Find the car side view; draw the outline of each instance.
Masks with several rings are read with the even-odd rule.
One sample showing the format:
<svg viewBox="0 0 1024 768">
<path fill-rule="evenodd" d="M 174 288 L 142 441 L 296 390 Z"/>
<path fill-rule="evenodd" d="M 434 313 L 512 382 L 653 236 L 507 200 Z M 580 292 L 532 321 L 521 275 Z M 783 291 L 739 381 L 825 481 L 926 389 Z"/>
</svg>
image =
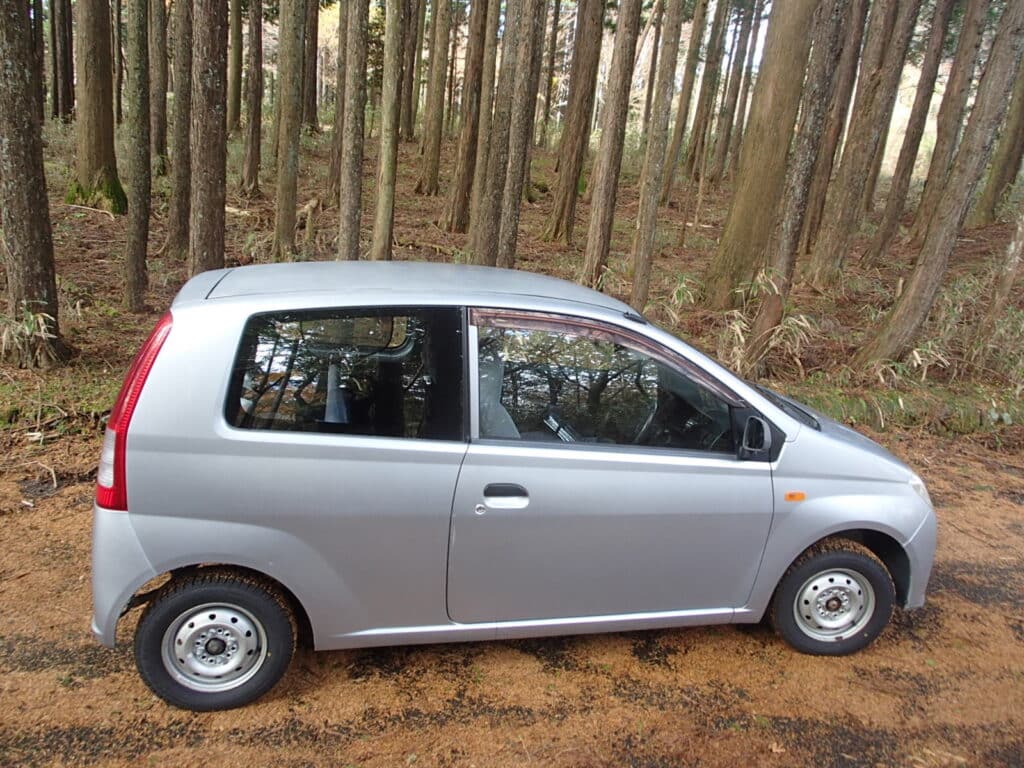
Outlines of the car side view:
<svg viewBox="0 0 1024 768">
<path fill-rule="evenodd" d="M 178 708 L 213 710 L 242 706 L 268 692 L 283 675 L 300 639 L 319 650 L 755 622 L 768 617 L 783 640 L 806 654 L 843 655 L 863 649 L 881 633 L 894 609 L 923 606 L 936 543 L 936 519 L 925 486 L 912 470 L 872 441 L 796 402 L 740 378 L 616 300 L 572 283 L 525 272 L 427 263 L 336 262 L 262 265 L 201 273 L 186 284 L 136 356 L 109 419 L 98 472 L 93 537 L 93 630 L 100 643 L 113 648 L 119 619 L 128 609 L 145 604 L 134 638 L 139 673 L 155 693 Z"/>
</svg>

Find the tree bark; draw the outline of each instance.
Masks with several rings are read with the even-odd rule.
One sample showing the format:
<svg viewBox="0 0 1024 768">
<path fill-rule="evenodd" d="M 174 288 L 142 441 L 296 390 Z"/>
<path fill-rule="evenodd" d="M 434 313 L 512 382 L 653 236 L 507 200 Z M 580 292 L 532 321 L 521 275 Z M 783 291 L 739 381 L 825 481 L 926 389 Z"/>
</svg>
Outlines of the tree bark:
<svg viewBox="0 0 1024 768">
<path fill-rule="evenodd" d="M 409 0 L 407 7 L 407 13 L 405 31 L 403 37 L 403 62 L 402 69 L 403 77 L 401 107 L 401 138 L 405 141 L 412 141 L 415 133 L 415 109 L 413 104 L 415 88 L 415 74 L 417 54 L 417 22 L 421 5 L 425 4 L 426 0 Z"/>
<path fill-rule="evenodd" d="M 744 134 L 751 83 L 753 76 L 753 65 L 757 49 L 757 42 L 760 38 L 760 28 L 765 0 L 756 0 L 753 12 L 753 26 L 747 43 L 747 58 L 743 78 L 743 82 L 733 123 L 728 150 L 729 159 L 727 173 L 728 177 L 734 177 L 738 168 L 740 151 Z"/>
<path fill-rule="evenodd" d="M 173 258 L 184 259 L 189 253 L 190 192 L 191 184 L 191 149 L 190 145 L 191 127 L 193 19 L 192 2 L 188 0 L 176 0 L 172 6 L 175 50 L 173 58 L 174 104 L 172 131 L 171 193 L 167 221 L 167 239 L 163 250 Z"/>
<path fill-rule="evenodd" d="M 129 184 L 129 202 L 127 236 L 124 266 L 124 305 L 129 312 L 140 312 L 144 309 L 145 291 L 148 283 L 146 260 L 149 235 L 150 197 L 151 192 L 149 91 L 150 85 L 149 60 L 149 0 L 128 0 L 127 43 L 129 74 L 128 78 L 127 131 L 134 139 L 129 145 L 127 157 L 127 176 Z"/>
<path fill-rule="evenodd" d="M 996 221 L 998 208 L 1019 172 L 1024 151 L 1024 63 L 1016 76 L 1008 114 L 996 145 L 984 187 L 979 195 L 968 221 L 968 226 L 975 227 L 991 224 Z"/>
<path fill-rule="evenodd" d="M 458 44 L 459 31 L 462 21 L 461 17 L 465 6 L 460 0 L 451 0 L 454 4 L 453 15 L 453 20 L 450 26 L 451 38 L 450 50 L 448 55 L 447 94 L 444 125 L 444 133 L 450 137 L 453 129 L 455 105 L 456 73 L 455 67 Z"/>
<path fill-rule="evenodd" d="M 9 314 L 20 319 L 27 312 L 44 314 L 45 335 L 33 335 L 30 347 L 9 353 L 12 362 L 22 367 L 48 367 L 64 358 L 67 352 L 60 337 L 52 235 L 45 181 L 40 126 L 34 115 L 35 94 L 32 89 L 28 18 L 21 0 L 0 0 L 0 60 L 9 67 L 0 82 L 0 167 L 0 250 L 6 275 Z"/>
<path fill-rule="evenodd" d="M 923 58 L 919 80 L 896 168 L 892 180 L 883 217 L 865 257 L 871 261 L 878 261 L 886 251 L 897 231 L 911 181 L 914 167 L 927 119 L 942 54 L 942 48 L 955 0 L 937 0 L 935 7 L 929 41 Z"/>
<path fill-rule="evenodd" d="M 592 174 L 591 209 L 581 283 L 593 288 L 600 287 L 609 252 L 629 105 L 633 66 L 640 19 L 641 0 L 624 0 L 620 6 L 603 113 L 600 145 Z"/>
<path fill-rule="evenodd" d="M 248 0 L 248 34 L 249 38 L 247 62 L 246 101 L 247 123 L 241 186 L 243 194 L 249 197 L 259 196 L 259 175 L 261 163 L 263 80 L 262 0 Z"/>
<path fill-rule="evenodd" d="M 279 135 L 276 165 L 277 183 L 274 239 L 272 257 L 275 261 L 292 258 L 296 252 L 294 235 L 296 216 L 296 203 L 298 168 L 298 153 L 303 110 L 304 44 L 304 29 L 307 16 L 308 0 L 283 0 L 280 4 L 280 25 L 278 49 L 279 93 Z"/>
<path fill-rule="evenodd" d="M 731 5 L 730 0 L 719 0 L 714 17 L 708 44 L 706 61 L 700 87 L 691 138 L 687 150 L 684 165 L 684 172 L 687 177 L 697 179 L 700 174 L 700 159 L 705 154 L 704 137 L 710 134 L 710 124 L 713 119 L 714 104 L 718 90 L 721 66 Z"/>
<path fill-rule="evenodd" d="M 384 45 L 384 62 L 381 105 L 381 130 L 378 163 L 377 205 L 370 254 L 372 260 L 390 260 L 394 223 L 394 211 L 399 123 L 399 103 L 402 57 L 401 45 L 403 17 L 402 7 L 404 0 L 387 0 Z"/>
<path fill-rule="evenodd" d="M 486 23 L 480 93 L 479 122 L 477 133 L 477 145 L 473 171 L 470 212 L 470 227 L 478 215 L 482 192 L 486 184 L 486 177 L 489 154 L 491 127 L 492 123 L 496 69 L 497 36 L 501 13 L 501 0 L 489 0 Z"/>
<path fill-rule="evenodd" d="M 224 267 L 226 140 L 226 90 L 228 7 L 222 0 L 195 0 L 193 8 L 192 120 L 190 142 L 191 168 L 189 264 L 191 274 Z"/>
<path fill-rule="evenodd" d="M 716 185 L 725 174 L 727 156 L 734 124 L 740 88 L 754 12 L 752 5 L 748 4 L 742 11 L 742 19 L 739 26 L 739 32 L 732 58 L 731 72 L 725 97 L 723 101 L 715 137 L 714 155 L 709 168 L 709 182 Z"/>
<path fill-rule="evenodd" d="M 799 107 L 811 36 L 810 31 L 817 0 L 775 0 L 768 25 L 763 57 L 753 96 L 736 183 L 736 190 L 727 216 L 718 250 L 710 266 L 706 282 L 706 299 L 709 306 L 718 309 L 731 308 L 739 298 L 735 291 L 743 283 L 753 279 L 763 264 L 765 249 L 772 232 L 785 182 L 787 159 Z"/>
<path fill-rule="evenodd" d="M 429 78 L 424 125 L 424 148 L 420 174 L 415 190 L 417 194 L 434 195 L 439 194 L 439 167 L 443 120 L 448 40 L 450 29 L 450 0 L 434 0 L 434 10 L 431 24 L 433 35 L 430 58 Z"/>
<path fill-rule="evenodd" d="M 150 10 L 148 47 L 149 51 L 150 124 L 152 151 L 153 173 L 159 177 L 167 173 L 167 92 L 168 88 L 167 25 L 167 12 L 165 0 L 152 0 Z"/>
<path fill-rule="evenodd" d="M 913 247 L 919 247 L 922 243 L 951 169 L 951 164 L 963 126 L 972 78 L 978 61 L 986 17 L 990 4 L 989 0 L 967 0 L 958 39 L 958 44 L 937 119 L 935 141 L 922 194 L 910 233 L 910 239 Z"/>
<path fill-rule="evenodd" d="M 77 202 L 103 208 L 117 214 L 125 212 L 127 205 L 126 197 L 118 177 L 114 147 L 110 14 L 107 0 L 78 0 L 75 6 L 79 15 L 77 25 L 79 40 L 76 50 L 77 91 L 79 99 L 76 132 L 75 178 L 67 195 L 68 202 Z"/>
<path fill-rule="evenodd" d="M 319 132 L 318 110 L 316 85 L 317 79 L 317 67 L 319 0 L 305 0 L 305 29 L 303 62 L 304 74 L 301 82 L 302 104 L 302 123 L 308 131 L 315 133 Z"/>
<path fill-rule="evenodd" d="M 663 19 L 662 43 L 655 98 L 640 185 L 639 210 L 630 254 L 633 265 L 633 284 L 630 304 L 641 313 L 647 302 L 654 250 L 660 187 L 663 173 L 668 141 L 668 130 L 683 15 L 683 0 L 665 0 L 665 15 Z"/>
<path fill-rule="evenodd" d="M 41 126 L 45 119 L 46 94 L 45 79 L 45 52 L 43 28 L 43 0 L 31 0 L 30 38 L 31 66 L 31 84 L 33 96 L 32 104 L 34 117 Z"/>
<path fill-rule="evenodd" d="M 914 271 L 897 303 L 874 336 L 854 357 L 853 368 L 867 366 L 878 361 L 901 358 L 916 340 L 926 320 L 942 282 L 947 264 L 975 188 L 990 156 L 996 130 L 1006 112 L 1010 88 L 1024 52 L 1024 3 L 1008 3 L 1005 8 L 979 85 L 976 99 L 959 148 L 950 167 L 950 173 L 927 229 Z"/>
<path fill-rule="evenodd" d="M 339 200 L 339 192 L 341 169 L 342 145 L 346 96 L 346 53 L 349 5 L 352 0 L 339 0 L 338 49 L 336 80 L 336 95 L 335 110 L 326 196 L 328 200 L 335 201 Z"/>
<path fill-rule="evenodd" d="M 116 125 L 121 125 L 123 118 L 123 75 L 124 71 L 123 54 L 123 27 L 122 0 L 114 0 L 111 10 L 112 16 L 112 43 L 113 48 L 112 55 L 114 90 L 114 108 Z"/>
<path fill-rule="evenodd" d="M 69 0 L 51 0 L 50 6 L 51 10 L 52 72 L 53 83 L 52 96 L 52 116 L 67 122 L 71 120 L 74 110 L 74 83 L 71 11 Z"/>
<path fill-rule="evenodd" d="M 553 208 L 543 232 L 543 239 L 551 241 L 561 239 L 571 245 L 575 220 L 575 210 L 578 197 L 579 183 L 590 136 L 602 36 L 603 0 L 580 0 L 578 7 L 578 19 L 569 87 L 569 105 L 560 145 L 558 164 L 559 173 L 554 194 Z"/>
<path fill-rule="evenodd" d="M 481 103 L 481 85 L 483 74 L 485 40 L 487 31 L 487 20 L 491 4 L 501 0 L 476 0 L 471 7 L 462 100 L 462 108 L 460 136 L 456 152 L 455 170 L 442 223 L 443 228 L 451 232 L 466 232 L 469 224 L 473 179 L 475 170 L 479 135 Z"/>
<path fill-rule="evenodd" d="M 228 78 L 227 129 L 229 134 L 236 132 L 240 125 L 242 82 L 242 64 L 243 60 L 242 43 L 242 5 L 241 0 L 229 0 L 229 45 Z M 162 0 L 154 0 L 155 3 Z"/>
<path fill-rule="evenodd" d="M 650 117 L 656 82 L 657 65 L 661 34 L 661 19 L 663 15 L 663 2 L 657 2 L 652 10 L 654 35 L 647 79 L 644 109 L 642 121 L 641 140 L 648 135 Z"/>
<path fill-rule="evenodd" d="M 820 228 L 835 160 L 846 125 L 856 79 L 867 15 L 868 0 L 852 0 L 849 9 L 850 19 L 847 25 L 850 34 L 844 44 L 838 65 L 838 81 L 830 104 L 828 118 L 825 124 L 823 141 L 814 169 L 799 250 L 801 254 L 809 252 L 817 238 Z"/>
<path fill-rule="evenodd" d="M 558 38 L 558 31 L 561 8 L 561 0 L 554 0 L 549 38 L 546 59 L 545 95 L 544 99 L 542 125 L 538 146 L 547 147 L 548 134 L 551 112 L 551 106 L 554 90 L 554 70 Z"/>
<path fill-rule="evenodd" d="M 921 0 L 876 0 L 871 9 L 851 122 L 846 143 L 832 193 L 826 202 L 824 227 L 815 244 L 807 274 L 808 281 L 820 291 L 835 285 L 841 275 L 843 265 L 861 220 L 864 193 L 876 153 L 888 130 L 885 120 L 890 102 L 895 96 L 918 9 Z"/>
<path fill-rule="evenodd" d="M 413 94 L 411 119 L 414 131 L 407 136 L 410 141 L 414 139 L 415 124 L 420 102 L 422 80 L 423 50 L 426 22 L 426 12 L 428 0 L 419 0 L 419 14 L 416 31 L 415 72 L 413 82 Z"/>
<path fill-rule="evenodd" d="M 671 196 L 675 181 L 675 174 L 687 128 L 690 108 L 706 23 L 708 0 L 695 0 L 694 14 L 683 77 L 676 114 L 676 119 L 660 194 L 661 204 L 667 204 Z"/>
<path fill-rule="evenodd" d="M 342 155 L 339 200 L 339 227 L 338 260 L 359 260 L 360 242 L 362 176 L 366 95 L 367 41 L 368 0 L 348 0 L 349 16 L 347 25 L 345 107 L 342 141 Z"/>
</svg>

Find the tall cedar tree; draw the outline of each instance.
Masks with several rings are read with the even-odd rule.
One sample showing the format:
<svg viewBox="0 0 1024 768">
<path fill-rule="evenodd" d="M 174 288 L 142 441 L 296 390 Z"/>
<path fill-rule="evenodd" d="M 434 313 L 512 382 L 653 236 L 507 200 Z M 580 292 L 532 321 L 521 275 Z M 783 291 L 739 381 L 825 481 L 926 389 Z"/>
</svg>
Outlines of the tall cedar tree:
<svg viewBox="0 0 1024 768">
<path fill-rule="evenodd" d="M 368 0 L 348 0 L 345 101 L 339 193 L 339 225 L 338 260 L 358 260 L 360 253 L 360 241 L 362 174 L 366 93 L 367 47 Z"/>
<path fill-rule="evenodd" d="M 990 6 L 990 0 L 967 0 L 958 37 L 958 43 L 937 118 L 935 141 L 921 198 L 917 208 L 910 236 L 915 247 L 922 243 L 951 169 L 952 161 L 963 126 L 974 73 L 979 57 L 986 17 Z"/>
<path fill-rule="evenodd" d="M 710 125 L 713 119 L 714 104 L 716 99 L 731 4 L 730 0 L 718 0 L 709 39 L 704 70 L 702 75 L 691 139 L 688 145 L 684 165 L 684 173 L 688 178 L 699 178 L 702 159 L 705 153 L 704 137 L 710 134 Z"/>
<path fill-rule="evenodd" d="M 427 0 L 419 0 L 419 14 L 416 31 L 415 71 L 413 81 L 413 91 L 411 120 L 414 130 L 420 103 L 422 79 L 423 55 L 423 46 L 425 33 Z M 414 139 L 414 133 L 410 133 L 407 138 L 410 141 Z"/>
<path fill-rule="evenodd" d="M 76 4 L 78 40 L 76 48 L 76 79 L 77 101 L 75 176 L 67 196 L 67 202 L 79 202 L 104 208 L 114 213 L 125 213 L 127 200 L 117 173 L 114 143 L 110 10 L 107 0 L 78 0 Z"/>
<path fill-rule="evenodd" d="M 127 60 L 129 70 L 127 96 L 127 130 L 134 140 L 129 143 L 127 158 L 127 173 L 129 200 L 127 238 L 124 267 L 125 284 L 124 303 L 128 311 L 139 312 L 144 309 L 145 291 L 148 283 L 146 260 L 149 235 L 149 222 L 151 203 L 149 68 L 149 0 L 128 0 L 127 19 Z"/>
<path fill-rule="evenodd" d="M 44 24 L 43 0 L 31 0 L 30 24 L 31 78 L 32 92 L 34 96 L 32 104 L 34 117 L 41 126 L 45 119 L 46 90 L 45 85 L 45 52 L 43 28 Z"/>
<path fill-rule="evenodd" d="M 400 92 L 402 73 L 403 0 L 387 0 L 385 22 L 383 76 L 381 103 L 381 122 L 380 145 L 378 160 L 377 201 L 370 253 L 370 258 L 376 260 L 390 260 L 394 225 L 394 212 L 399 124 Z"/>
<path fill-rule="evenodd" d="M 167 35 L 167 13 L 166 0 L 151 0 L 149 24 L 149 63 L 150 115 L 153 173 L 159 176 L 165 175 L 167 168 L 167 100 L 168 78 Z"/>
<path fill-rule="evenodd" d="M 919 80 L 895 171 L 892 178 L 882 222 L 879 226 L 868 250 L 867 258 L 877 261 L 884 254 L 897 231 L 910 185 L 914 166 L 923 134 L 942 56 L 942 48 L 955 0 L 937 0 L 933 16 L 929 39 L 922 62 Z"/>
<path fill-rule="evenodd" d="M 242 94 L 242 65 L 243 61 L 242 40 L 242 0 L 229 0 L 229 45 L 228 78 L 227 127 L 228 134 L 234 133 L 240 127 L 240 121 Z"/>
<path fill-rule="evenodd" d="M 401 89 L 400 130 L 401 138 L 406 141 L 410 141 L 414 138 L 415 124 L 415 111 L 413 106 L 415 70 L 417 53 L 417 31 L 416 27 L 419 15 L 419 7 L 427 0 L 409 0 L 406 4 L 406 12 L 403 38 L 402 85 Z"/>
<path fill-rule="evenodd" d="M 921 0 L 876 0 L 871 9 L 853 111 L 839 169 L 826 203 L 824 225 L 814 246 L 807 275 L 809 282 L 821 291 L 838 282 L 846 256 L 861 221 L 863 199 L 879 144 L 884 143 L 889 126 L 886 120 L 896 93 Z"/>
<path fill-rule="evenodd" d="M 654 35 L 647 78 L 645 101 L 642 120 L 641 141 L 648 135 L 650 116 L 656 83 L 657 65 L 661 34 L 661 22 L 663 15 L 663 2 L 658 0 L 651 12 L 651 20 L 654 30 Z"/>
<path fill-rule="evenodd" d="M 472 217 L 469 240 L 473 263 L 488 266 L 496 266 L 502 199 L 508 167 L 509 141 L 513 90 L 516 77 L 516 56 L 511 53 L 516 50 L 519 36 L 527 25 L 521 12 L 527 0 L 508 0 L 502 47 L 508 55 L 503 54 L 494 95 L 494 112 L 489 132 L 488 152 L 485 157 L 478 157 L 478 163 L 485 163 L 486 170 L 483 176 L 478 203 Z"/>
<path fill-rule="evenodd" d="M 558 33 L 561 9 L 561 0 L 553 0 L 551 23 L 546 56 L 546 73 L 544 83 L 545 93 L 543 105 L 543 113 L 541 130 L 537 146 L 542 147 L 547 147 L 548 134 L 551 114 L 552 100 L 554 92 L 554 70 L 558 40 Z"/>
<path fill-rule="evenodd" d="M 167 239 L 163 250 L 173 258 L 185 259 L 189 250 L 190 192 L 191 184 L 191 149 L 190 145 L 191 125 L 193 17 L 192 3 L 188 0 L 177 0 L 172 6 L 175 53 L 173 59 L 174 104 L 171 143 L 172 154 L 171 175 L 171 192 L 168 210 L 167 227 Z"/>
<path fill-rule="evenodd" d="M 276 161 L 277 183 L 273 253 L 274 260 L 291 258 L 295 252 L 294 232 L 295 228 L 299 146 L 302 112 L 303 53 L 306 12 L 306 0 L 283 0 L 280 4 L 280 25 L 278 55 L 278 94 L 279 126 L 278 152 Z"/>
<path fill-rule="evenodd" d="M 317 65 L 319 9 L 319 0 L 306 0 L 303 65 L 302 94 L 302 123 L 309 132 L 319 132 L 317 93 Z"/>
<path fill-rule="evenodd" d="M 262 102 L 264 90 L 263 79 L 262 0 L 248 0 L 248 34 L 249 38 L 247 62 L 246 89 L 246 110 L 247 116 L 246 133 L 241 185 L 243 194 L 252 197 L 259 195 L 259 175 L 261 163 Z"/>
<path fill-rule="evenodd" d="M 725 174 L 730 177 L 734 177 L 739 164 L 739 157 L 745 126 L 751 83 L 753 76 L 753 66 L 757 48 L 757 42 L 760 38 L 760 30 L 765 0 L 755 0 L 753 12 L 753 24 L 747 44 L 747 56 L 743 76 L 743 81 L 733 123 L 728 150 L 728 168 Z"/>
<path fill-rule="evenodd" d="M 581 281 L 585 285 L 595 288 L 599 287 L 609 252 L 625 133 L 629 110 L 630 91 L 642 0 L 624 0 L 620 6 L 602 116 L 601 140 L 592 175 L 591 210 L 585 252 L 585 260 Z"/>
<path fill-rule="evenodd" d="M 501 0 L 475 0 L 471 7 L 469 19 L 469 35 L 464 72 L 460 136 L 456 152 L 455 169 L 441 226 L 451 232 L 466 232 L 469 224 L 471 195 L 476 161 L 480 122 L 480 107 L 487 19 L 491 4 Z"/>
<path fill-rule="evenodd" d="M 452 0 L 455 6 L 452 10 L 453 18 L 450 24 L 450 50 L 447 58 L 448 64 L 448 72 L 446 80 L 447 94 L 444 123 L 444 133 L 450 138 L 452 134 L 454 121 L 456 78 L 456 56 L 458 47 L 459 33 L 465 8 L 465 3 L 458 0 Z"/>
<path fill-rule="evenodd" d="M 190 224 L 189 229 L 189 265 L 192 274 L 224 267 L 226 142 L 226 86 L 228 7 L 222 0 L 195 0 L 193 7 L 192 92 Z"/>
<path fill-rule="evenodd" d="M 744 363 L 747 373 L 760 373 L 762 360 L 770 346 L 772 334 L 782 321 L 786 300 L 792 284 L 799 242 L 805 216 L 811 178 L 822 141 L 824 124 L 837 80 L 837 65 L 841 54 L 845 23 L 851 20 L 847 10 L 851 0 L 823 0 L 819 8 L 800 117 L 793 149 L 788 165 L 786 181 L 779 218 L 767 247 L 766 262 L 772 270 L 777 291 L 763 294 L 748 338 Z"/>
<path fill-rule="evenodd" d="M 329 201 L 338 200 L 341 168 L 342 139 L 344 128 L 346 73 L 346 52 L 349 7 L 351 0 L 339 0 L 338 26 L 337 30 L 338 42 L 338 50 L 336 74 L 335 114 L 331 140 L 331 149 L 326 196 Z"/>
<path fill-rule="evenodd" d="M 837 84 L 830 103 L 828 117 L 825 124 L 823 140 L 812 176 L 807 208 L 799 250 L 801 254 L 809 252 L 818 235 L 837 153 L 846 125 L 854 88 L 867 16 L 868 0 L 852 0 L 848 10 L 849 18 L 846 24 L 848 35 L 844 43 L 838 66 Z"/>
<path fill-rule="evenodd" d="M 714 154 L 709 171 L 709 181 L 716 183 L 725 175 L 727 156 L 735 121 L 737 120 L 736 111 L 753 18 L 753 0 L 746 0 L 740 9 L 741 17 L 738 35 L 732 56 L 731 72 L 729 77 L 728 86 L 722 106 L 715 138 Z"/>
<path fill-rule="evenodd" d="M 123 51 L 124 46 L 123 39 L 123 23 L 122 0 L 113 0 L 112 7 L 112 32 L 113 36 L 112 43 L 113 47 L 112 54 L 113 76 L 114 112 L 116 124 L 121 125 L 123 118 L 123 84 L 124 74 Z"/>
<path fill-rule="evenodd" d="M 767 31 L 761 67 L 755 86 L 737 175 L 735 192 L 726 219 L 719 247 L 711 263 L 706 282 L 706 301 L 711 308 L 724 309 L 733 306 L 739 298 L 735 291 L 742 283 L 753 279 L 762 266 L 767 243 L 773 229 L 785 182 L 788 151 L 797 117 L 811 37 L 810 31 L 817 0 L 776 0 L 773 5 Z"/>
<path fill-rule="evenodd" d="M 427 96 L 425 107 L 423 154 L 420 173 L 415 189 L 418 194 L 435 195 L 439 194 L 439 170 L 444 108 L 445 85 L 451 13 L 451 0 L 433 0 L 431 25 L 432 29 L 432 38 Z"/>
<path fill-rule="evenodd" d="M 968 221 L 970 226 L 982 226 L 996 222 L 997 211 L 1011 185 L 1018 175 L 1024 153 L 1024 62 L 1017 74 L 1008 114 L 995 148 L 986 181 L 979 195 Z"/>
<path fill-rule="evenodd" d="M 489 0 L 488 5 L 480 94 L 480 114 L 477 135 L 477 146 L 471 193 L 470 227 L 478 215 L 482 193 L 485 187 L 491 134 L 496 71 L 497 36 L 501 15 L 502 0 Z"/>
<path fill-rule="evenodd" d="M 52 117 L 68 122 L 74 113 L 74 66 L 72 32 L 72 14 L 70 0 L 50 0 L 50 22 L 52 89 L 51 93 Z"/>
<path fill-rule="evenodd" d="M 709 4 L 708 0 L 695 0 L 693 20 L 684 69 L 684 75 L 679 96 L 673 133 L 660 193 L 660 200 L 664 204 L 669 201 L 674 186 L 676 169 L 688 125 L 690 108 L 706 23 L 706 17 Z"/>
<path fill-rule="evenodd" d="M 568 109 L 560 143 L 557 180 L 553 200 L 553 207 L 543 233 L 544 240 L 562 240 L 571 245 L 575 220 L 575 211 L 579 190 L 579 184 L 590 136 L 602 37 L 604 0 L 579 0 L 577 26 L 570 76 Z"/>
<path fill-rule="evenodd" d="M 990 157 L 996 131 L 1006 113 L 1011 85 L 1024 51 L 1024 3 L 1008 3 L 1003 12 L 962 140 L 950 167 L 950 174 L 937 203 L 912 275 L 894 308 L 880 326 L 876 334 L 856 355 L 853 362 L 854 367 L 864 367 L 878 361 L 898 359 L 905 355 L 919 335 L 943 280 L 947 264 L 976 186 Z"/>
<path fill-rule="evenodd" d="M 7 279 L 7 295 L 10 314 L 19 318 L 24 311 L 43 314 L 47 335 L 33 335 L 30 349 L 13 351 L 13 363 L 23 367 L 48 367 L 66 357 L 66 350 L 60 338 L 52 233 L 44 173 L 40 124 L 35 118 L 33 104 L 36 98 L 31 77 L 31 49 L 29 45 L 28 15 L 22 0 L 0 0 L 0 60 L 6 64 L 6 75 L 0 79 L 0 235 L 2 239 L 0 250 Z"/>
</svg>

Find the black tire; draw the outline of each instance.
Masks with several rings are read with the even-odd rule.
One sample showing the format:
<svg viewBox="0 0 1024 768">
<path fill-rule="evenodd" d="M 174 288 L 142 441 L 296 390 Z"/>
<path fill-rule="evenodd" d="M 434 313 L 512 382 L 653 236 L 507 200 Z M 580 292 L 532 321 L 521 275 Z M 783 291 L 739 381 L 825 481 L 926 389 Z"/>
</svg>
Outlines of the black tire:
<svg viewBox="0 0 1024 768">
<path fill-rule="evenodd" d="M 873 642 L 888 623 L 895 603 L 895 591 L 889 572 L 873 553 L 855 542 L 840 539 L 825 542 L 807 551 L 789 568 L 777 587 L 771 609 L 771 621 L 777 633 L 793 648 L 806 654 L 838 656 L 855 653 Z"/>
<path fill-rule="evenodd" d="M 289 665 L 296 643 L 296 625 L 288 602 L 272 585 L 255 577 L 218 569 L 209 569 L 175 579 L 165 585 L 149 604 L 140 619 L 135 636 L 135 658 L 141 677 L 155 694 L 174 706 L 194 711 L 224 710 L 243 706 L 261 697 L 279 681 Z"/>
</svg>

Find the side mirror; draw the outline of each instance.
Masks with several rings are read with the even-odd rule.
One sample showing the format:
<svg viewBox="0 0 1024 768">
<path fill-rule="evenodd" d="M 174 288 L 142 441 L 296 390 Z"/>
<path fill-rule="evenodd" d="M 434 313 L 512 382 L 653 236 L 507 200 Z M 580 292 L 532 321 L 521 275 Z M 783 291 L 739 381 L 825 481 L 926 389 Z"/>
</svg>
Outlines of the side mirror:
<svg viewBox="0 0 1024 768">
<path fill-rule="evenodd" d="M 767 423 L 761 418 L 757 416 L 749 416 L 745 423 L 739 455 L 740 459 L 760 458 L 771 449 L 772 441 L 771 431 Z"/>
</svg>

